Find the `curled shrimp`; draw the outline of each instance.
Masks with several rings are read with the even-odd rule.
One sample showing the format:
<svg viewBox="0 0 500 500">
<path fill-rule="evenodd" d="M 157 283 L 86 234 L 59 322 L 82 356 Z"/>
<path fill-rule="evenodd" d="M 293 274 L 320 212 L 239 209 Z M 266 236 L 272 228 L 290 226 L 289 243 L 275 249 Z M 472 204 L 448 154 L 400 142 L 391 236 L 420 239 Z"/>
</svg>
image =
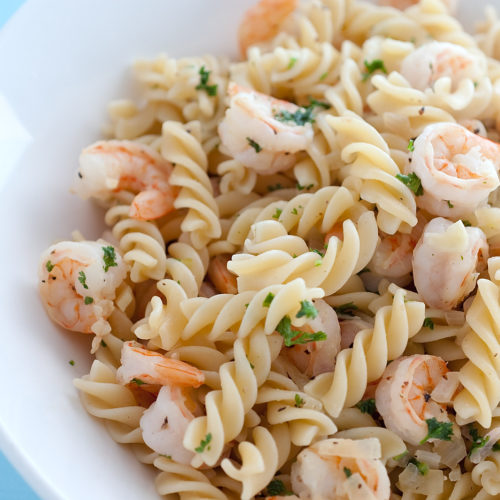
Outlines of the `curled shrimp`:
<svg viewBox="0 0 500 500">
<path fill-rule="evenodd" d="M 239 26 L 238 35 L 239 44 L 242 57 L 246 58 L 247 49 L 252 45 L 269 40 L 278 34 L 281 26 L 286 18 L 294 11 L 297 6 L 297 0 L 261 0 L 260 2 L 249 9 L 245 14 L 243 20 Z"/>
<path fill-rule="evenodd" d="M 500 185 L 497 172 L 500 167 L 500 145 L 470 132 L 462 126 L 451 123 L 438 123 L 427 126 L 414 142 L 414 149 L 408 171 L 419 176 L 424 193 L 416 198 L 417 206 L 432 214 L 456 219 L 469 214 L 486 202 L 488 195 Z"/>
<path fill-rule="evenodd" d="M 313 131 L 310 123 L 299 125 L 288 117 L 302 109 L 292 103 L 277 99 L 231 82 L 228 87 L 228 94 L 230 98 L 230 105 L 218 129 L 222 144 L 225 151 L 246 166 L 255 170 L 259 173 L 268 175 L 290 168 L 295 162 L 295 153 L 301 150 L 305 150 L 312 140 L 313 136 Z"/>
<path fill-rule="evenodd" d="M 59 325 L 69 330 L 88 334 L 92 333 L 96 334 L 92 348 L 92 353 L 96 350 L 102 337 L 110 332 L 110 324 L 106 321 L 113 311 L 115 295 L 117 289 L 125 278 L 127 273 L 127 266 L 116 249 L 103 240 L 97 241 L 83 241 L 77 242 L 63 241 L 49 247 L 41 256 L 38 269 L 39 281 L 39 290 L 42 302 L 50 318 Z"/>
<path fill-rule="evenodd" d="M 413 256 L 413 270 L 414 282 L 417 290 L 426 304 L 437 309 L 448 310 L 455 308 L 474 288 L 480 270 L 484 269 L 488 256 L 488 247 L 485 236 L 481 229 L 474 227 L 465 227 L 461 220 L 455 223 L 443 218 L 435 218 L 426 225 L 424 232 L 415 249 Z"/>
<path fill-rule="evenodd" d="M 390 496 L 390 483 L 386 469 L 381 460 L 380 442 L 376 438 L 357 440 L 334 438 L 318 442 L 300 452 L 296 461 L 292 466 L 291 476 L 292 488 L 300 499 L 309 500 L 317 499 L 326 500 L 361 500 L 369 498 L 380 500 L 388 500 Z"/>
<path fill-rule="evenodd" d="M 211 282 L 217 291 L 221 293 L 236 294 L 238 290 L 237 287 L 237 277 L 227 269 L 227 264 L 231 259 L 231 254 L 221 254 L 212 258 L 209 264 L 207 271 L 208 276 Z"/>
<path fill-rule="evenodd" d="M 432 391 L 448 372 L 445 361 L 436 356 L 418 354 L 411 356 L 404 356 L 392 362 L 386 369 L 377 387 L 375 394 L 376 407 L 383 419 L 386 427 L 411 444 L 417 445 L 426 438 L 428 431 L 427 419 L 434 418 L 440 422 L 450 422 L 444 405 L 439 404 L 432 399 Z"/>
<path fill-rule="evenodd" d="M 486 74 L 486 65 L 482 58 L 478 55 L 473 54 L 463 47 L 449 42 L 433 41 L 422 46 L 411 52 L 401 63 L 401 73 L 412 87 L 422 91 L 429 88 L 440 78 L 447 77 L 451 79 L 452 86 L 456 88 L 464 78 L 470 79 L 470 86 Z"/>
<path fill-rule="evenodd" d="M 346 349 L 352 346 L 353 343 L 356 336 L 360 331 L 373 328 L 373 322 L 366 321 L 366 320 L 356 316 L 352 318 L 339 321 L 340 330 L 341 334 L 341 340 L 340 349 Z"/>
<path fill-rule="evenodd" d="M 80 165 L 74 187 L 74 191 L 84 199 L 91 197 L 104 201 L 109 201 L 113 196 L 122 191 L 130 191 L 136 194 L 130 208 L 130 217 L 141 220 L 150 220 L 158 218 L 173 210 L 177 191 L 169 183 L 169 179 L 173 166 L 154 150 L 147 146 L 130 141 L 109 140 L 97 142 L 89 146 L 82 151 L 79 161 Z"/>
<path fill-rule="evenodd" d="M 340 349 L 340 328 L 336 313 L 332 307 L 322 300 L 317 300 L 313 303 L 318 312 L 317 317 L 308 321 L 305 325 L 300 328 L 300 331 L 311 333 L 321 331 L 326 334 L 326 340 L 310 342 L 289 347 L 285 347 L 285 354 L 296 367 L 303 373 L 310 377 L 333 370 L 336 356 Z"/>
<path fill-rule="evenodd" d="M 124 343 L 121 354 L 121 365 L 117 372 L 117 379 L 119 383 L 126 384 L 133 380 L 143 384 L 172 385 L 172 386 L 191 387 L 197 388 L 204 383 L 204 374 L 198 369 L 189 364 L 179 360 L 168 358 L 159 353 L 146 349 L 139 343 L 133 341 L 129 341 Z"/>
</svg>

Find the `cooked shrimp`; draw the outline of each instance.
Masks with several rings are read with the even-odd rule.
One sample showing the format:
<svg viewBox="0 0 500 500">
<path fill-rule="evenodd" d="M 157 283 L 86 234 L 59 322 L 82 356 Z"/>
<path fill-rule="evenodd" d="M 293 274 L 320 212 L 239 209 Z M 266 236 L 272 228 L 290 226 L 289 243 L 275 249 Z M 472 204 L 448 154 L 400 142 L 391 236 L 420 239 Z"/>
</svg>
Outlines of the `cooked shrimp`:
<svg viewBox="0 0 500 500">
<path fill-rule="evenodd" d="M 411 444 L 417 445 L 428 435 L 428 426 L 425 420 L 433 418 L 441 422 L 449 421 L 445 406 L 433 401 L 431 394 L 436 385 L 441 381 L 448 371 L 445 361 L 435 356 L 418 354 L 410 356 L 404 356 L 394 361 L 388 365 L 376 390 L 375 397 L 377 410 L 383 418 L 386 427 Z"/>
<path fill-rule="evenodd" d="M 140 426 L 144 441 L 151 449 L 160 454 L 169 456 L 175 462 L 188 465 L 194 457 L 194 453 L 184 448 L 183 443 L 184 435 L 189 424 L 194 419 L 196 406 L 191 400 L 180 388 L 166 385 L 161 388 L 156 400 L 143 414 L 140 421 Z"/>
<path fill-rule="evenodd" d="M 126 384 L 133 380 L 139 380 L 139 383 L 192 387 L 196 388 L 203 384 L 204 380 L 204 373 L 187 363 L 174 359 L 167 358 L 161 354 L 144 348 L 141 344 L 133 341 L 129 341 L 124 343 L 121 354 L 121 365 L 117 372 L 117 380 L 122 384 Z"/>
<path fill-rule="evenodd" d="M 500 185 L 497 172 L 500 167 L 500 145 L 470 132 L 462 126 L 451 123 L 439 123 L 427 126 L 414 143 L 414 149 L 408 171 L 419 176 L 424 194 L 416 197 L 417 205 L 432 214 L 445 217 L 458 218 L 469 214 L 486 202 L 488 195 Z"/>
<path fill-rule="evenodd" d="M 413 275 L 416 288 L 425 303 L 431 307 L 444 310 L 454 309 L 474 289 L 478 274 L 485 266 L 488 256 L 488 247 L 485 236 L 481 229 L 474 227 L 464 227 L 462 220 L 455 223 L 443 218 L 434 218 L 425 228 L 424 232 L 415 249 L 413 256 Z"/>
<path fill-rule="evenodd" d="M 354 341 L 355 336 L 361 331 L 367 329 L 373 328 L 373 324 L 359 317 L 354 317 L 351 319 L 341 320 L 339 323 L 341 335 L 341 339 L 340 348 L 345 349 L 351 347 Z"/>
<path fill-rule="evenodd" d="M 227 269 L 227 264 L 231 259 L 231 254 L 221 254 L 212 258 L 209 264 L 207 272 L 209 279 L 217 291 L 221 293 L 236 294 L 238 290 L 237 287 L 237 277 Z"/>
<path fill-rule="evenodd" d="M 117 193 L 121 191 L 130 191 L 137 193 L 130 208 L 130 217 L 141 220 L 149 220 L 158 218 L 173 210 L 176 195 L 176 191 L 169 183 L 169 179 L 172 169 L 172 165 L 161 157 L 156 151 L 144 145 L 129 141 L 112 141 L 100 141 L 89 146 L 83 150 L 80 156 L 80 166 L 75 183 L 74 191 L 84 199 L 91 197 L 104 201 L 108 201 Z"/>
<path fill-rule="evenodd" d="M 364 500 L 368 498 L 379 500 L 388 500 L 390 496 L 390 483 L 385 466 L 380 459 L 381 454 L 380 443 L 376 438 L 357 440 L 336 438 L 320 441 L 305 449 L 297 457 L 297 461 L 292 465 L 291 478 L 293 492 L 298 495 L 300 499 L 309 500 L 319 499 L 324 500 Z"/>
<path fill-rule="evenodd" d="M 471 53 L 465 48 L 455 44 L 447 42 L 433 41 L 422 46 L 411 52 L 401 63 L 401 73 L 411 86 L 422 91 L 432 87 L 437 80 L 444 77 L 449 77 L 454 88 L 465 78 L 471 79 L 470 85 L 486 74 L 486 64 L 480 56 Z"/>
<path fill-rule="evenodd" d="M 302 109 L 290 102 L 279 100 L 269 96 L 231 82 L 228 87 L 228 93 L 230 97 L 230 105 L 218 129 L 225 153 L 229 154 L 246 166 L 255 170 L 259 173 L 268 175 L 290 168 L 295 162 L 295 153 L 301 150 L 305 150 L 312 140 L 313 136 L 313 131 L 310 123 L 299 125 L 289 117 Z"/>
<path fill-rule="evenodd" d="M 284 20 L 294 11 L 297 6 L 297 0 L 261 0 L 260 2 L 249 9 L 245 14 L 238 31 L 238 37 L 241 54 L 243 58 L 246 58 L 247 49 L 252 45 L 269 40 L 277 35 Z"/>
<path fill-rule="evenodd" d="M 332 307 L 322 300 L 317 300 L 313 303 L 318 312 L 317 317 L 308 321 L 305 325 L 300 328 L 300 331 L 311 333 L 321 331 L 327 335 L 325 340 L 296 345 L 292 347 L 285 347 L 285 354 L 295 365 L 300 371 L 310 377 L 333 370 L 335 362 L 335 358 L 340 349 L 340 328 L 336 313 Z"/>
<path fill-rule="evenodd" d="M 389 6 L 404 10 L 420 2 L 417 0 L 379 0 L 379 4 L 383 6 Z M 448 8 L 450 12 L 455 12 L 457 6 L 458 0 L 442 0 L 443 4 Z"/>
<path fill-rule="evenodd" d="M 49 316 L 54 322 L 71 331 L 96 334 L 93 344 L 92 353 L 96 350 L 102 337 L 111 331 L 107 319 L 113 311 L 116 290 L 125 278 L 127 273 L 127 266 L 116 249 L 103 240 L 97 241 L 83 241 L 79 242 L 63 241 L 49 247 L 40 258 L 38 275 L 40 280 L 39 289 L 42 301 Z"/>
</svg>

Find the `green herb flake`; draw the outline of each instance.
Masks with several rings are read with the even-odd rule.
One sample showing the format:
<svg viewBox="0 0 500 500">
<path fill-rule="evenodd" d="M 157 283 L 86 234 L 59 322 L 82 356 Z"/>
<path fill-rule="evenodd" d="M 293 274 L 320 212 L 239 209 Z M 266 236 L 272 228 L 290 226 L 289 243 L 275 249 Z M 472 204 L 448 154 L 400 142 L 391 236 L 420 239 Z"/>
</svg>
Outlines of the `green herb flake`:
<svg viewBox="0 0 500 500">
<path fill-rule="evenodd" d="M 159 454 L 160 457 L 163 457 L 170 460 L 173 458 L 169 455 L 161 454 Z"/>
<path fill-rule="evenodd" d="M 396 174 L 396 178 L 408 187 L 411 191 L 415 193 L 416 196 L 420 196 L 423 195 L 423 189 L 420 178 L 413 172 L 408 175 Z"/>
<path fill-rule="evenodd" d="M 429 469 L 428 465 L 424 463 L 419 461 L 415 458 L 411 458 L 409 461 L 409 462 L 417 467 L 419 474 L 424 475 L 429 471 Z"/>
<path fill-rule="evenodd" d="M 448 206 L 450 209 L 454 208 L 454 205 L 449 201 L 451 200 L 443 200 L 446 201 Z"/>
<path fill-rule="evenodd" d="M 273 213 L 272 218 L 276 219 L 280 219 L 279 218 L 282 212 L 282 209 L 278 208 L 276 208 L 276 210 L 274 214 Z"/>
<path fill-rule="evenodd" d="M 376 59 L 370 62 L 366 60 L 364 61 L 364 65 L 367 71 L 363 73 L 362 81 L 364 82 L 368 80 L 368 79 L 375 71 L 379 70 L 386 74 L 388 73 L 383 61 L 380 59 Z"/>
<path fill-rule="evenodd" d="M 213 85 L 208 85 L 208 82 L 211 71 L 207 71 L 203 65 L 199 71 L 200 79 L 200 83 L 196 86 L 196 90 L 202 90 L 206 91 L 209 96 L 213 96 L 217 95 L 217 84 Z"/>
<path fill-rule="evenodd" d="M 54 266 L 49 259 L 46 263 L 46 266 L 45 266 L 48 272 L 50 273 L 54 267 Z"/>
<path fill-rule="evenodd" d="M 116 261 L 115 247 L 111 246 L 105 246 L 107 247 L 102 247 L 103 251 L 104 271 L 107 272 L 110 266 L 111 267 L 115 267 L 118 265 Z"/>
<path fill-rule="evenodd" d="M 326 102 L 317 100 L 311 97 L 309 97 L 309 99 L 310 103 L 308 107 L 315 107 L 322 108 L 326 110 L 330 109 L 332 105 Z"/>
<path fill-rule="evenodd" d="M 337 314 L 343 314 L 351 316 L 354 316 L 354 311 L 358 310 L 358 307 L 352 302 L 351 302 L 338 306 L 334 306 L 334 310 L 335 310 Z"/>
<path fill-rule="evenodd" d="M 324 257 L 324 253 L 317 249 L 315 249 L 311 248 L 310 251 L 316 253 L 322 257 Z"/>
<path fill-rule="evenodd" d="M 328 76 L 328 72 L 326 72 L 322 74 L 319 79 L 320 79 L 321 82 L 323 80 Z"/>
<path fill-rule="evenodd" d="M 293 215 L 297 215 L 298 213 L 297 208 L 293 208 L 291 212 Z"/>
<path fill-rule="evenodd" d="M 478 83 L 479 82 L 475 81 L 472 83 L 474 84 L 474 88 L 477 88 L 478 84 Z"/>
<path fill-rule="evenodd" d="M 293 122 L 299 126 L 303 126 L 309 123 L 314 123 L 313 111 L 315 107 L 326 109 L 328 109 L 332 106 L 328 103 L 324 102 L 311 98 L 309 98 L 310 103 L 308 106 L 302 107 L 298 109 L 293 113 L 287 110 L 281 111 L 274 115 L 275 119 L 285 122 Z"/>
<path fill-rule="evenodd" d="M 500 451 L 500 442 L 498 442 L 493 445 L 492 450 L 493 451 L 495 452 Z"/>
<path fill-rule="evenodd" d="M 293 67 L 296 63 L 298 59 L 295 57 L 291 57 L 289 63 L 287 67 L 287 70 L 292 69 Z"/>
<path fill-rule="evenodd" d="M 268 485 L 266 489 L 267 491 L 267 496 L 288 496 L 293 495 L 293 492 L 287 490 L 282 480 L 277 479 L 273 479 Z"/>
<path fill-rule="evenodd" d="M 352 472 L 349 468 L 345 467 L 344 466 L 343 470 L 345 474 L 346 478 L 348 478 L 352 476 Z"/>
<path fill-rule="evenodd" d="M 84 272 L 80 270 L 78 280 L 82 285 L 84 289 L 88 289 L 88 285 L 86 283 L 86 276 Z"/>
<path fill-rule="evenodd" d="M 314 263 L 314 266 L 317 267 L 318 267 L 322 265 L 322 261 L 320 258 L 318 261 L 317 259 Z"/>
<path fill-rule="evenodd" d="M 313 188 L 314 186 L 314 184 L 310 184 L 305 186 L 303 186 L 299 183 L 297 183 L 296 186 L 297 190 L 301 191 L 304 190 L 309 190 Z M 298 207 L 301 208 L 303 207 Z"/>
<path fill-rule="evenodd" d="M 295 403 L 295 407 L 300 408 L 305 404 L 304 398 L 303 400 L 299 394 L 295 394 L 295 399 L 294 397 Z"/>
<path fill-rule="evenodd" d="M 363 400 L 356 404 L 356 407 L 363 413 L 368 414 L 372 416 L 374 415 L 376 411 L 376 406 L 374 397 L 369 399 Z"/>
<path fill-rule="evenodd" d="M 472 226 L 471 222 L 467 220 L 463 220 L 462 222 L 465 227 L 470 227 Z"/>
<path fill-rule="evenodd" d="M 291 318 L 287 315 L 282 318 L 275 330 L 284 338 L 284 343 L 286 347 L 289 347 L 300 344 L 304 344 L 315 341 L 319 341 L 326 340 L 326 335 L 324 332 L 320 331 L 313 333 L 306 332 L 294 330 L 291 327 Z"/>
<path fill-rule="evenodd" d="M 267 188 L 268 191 L 271 192 L 278 190 L 283 189 L 283 186 L 279 183 L 278 183 L 274 185 L 268 185 Z"/>
<path fill-rule="evenodd" d="M 246 307 L 244 308 L 248 308 L 249 304 L 250 303 L 246 303 L 244 306 Z"/>
<path fill-rule="evenodd" d="M 429 329 L 433 330 L 435 325 L 432 319 L 427 317 L 428 318 L 425 318 L 423 323 L 423 327 L 429 328 Z"/>
<path fill-rule="evenodd" d="M 208 446 L 212 439 L 212 435 L 213 434 L 209 433 L 205 436 L 205 439 L 202 439 L 199 446 L 195 448 L 196 453 L 201 453 L 205 451 L 205 448 L 210 451 L 210 446 Z"/>
<path fill-rule="evenodd" d="M 70 360 L 68 363 L 72 366 L 76 365 L 75 364 L 75 361 L 74 360 Z"/>
<path fill-rule="evenodd" d="M 262 151 L 262 147 L 256 142 L 249 137 L 246 137 L 246 139 L 251 147 L 258 153 L 261 151 Z"/>
<path fill-rule="evenodd" d="M 262 305 L 264 306 L 262 307 L 269 307 L 273 300 L 275 296 L 273 293 L 269 292 L 265 298 Z"/>
<path fill-rule="evenodd" d="M 415 139 L 410 139 L 408 144 L 407 149 L 409 152 L 413 152 L 415 149 L 414 145 Z"/>
<path fill-rule="evenodd" d="M 313 319 L 317 317 L 318 313 L 317 309 L 315 307 L 311 302 L 306 300 L 307 301 L 301 301 L 301 307 L 299 311 L 296 315 L 297 318 L 304 317 Z"/>
<path fill-rule="evenodd" d="M 400 454 L 393 457 L 391 458 L 395 461 L 398 461 L 405 457 L 405 456 L 409 454 L 409 452 L 410 451 L 406 450 Z"/>
<path fill-rule="evenodd" d="M 95 300 L 91 297 L 87 296 L 84 299 L 85 306 L 86 305 L 88 305 L 93 303 L 94 301 Z"/>
<path fill-rule="evenodd" d="M 100 344 L 103 348 L 107 348 L 108 347 L 106 342 L 103 340 L 101 340 Z"/>
<path fill-rule="evenodd" d="M 130 381 L 133 383 L 134 383 L 139 386 L 144 385 L 147 383 L 143 381 L 142 380 L 137 378 L 134 378 Z"/>
<path fill-rule="evenodd" d="M 432 418 L 426 420 L 428 428 L 428 433 L 426 437 L 420 441 L 420 444 L 424 444 L 426 442 L 431 439 L 438 439 L 446 441 L 451 441 L 451 437 L 453 432 L 452 427 L 453 426 L 452 422 L 439 422 L 436 418 L 432 417 Z"/>
<path fill-rule="evenodd" d="M 469 457 L 472 453 L 472 452 L 485 446 L 486 444 L 489 440 L 489 436 L 483 437 L 479 435 L 478 429 L 477 429 L 471 425 L 469 428 L 469 433 L 471 437 L 472 441 L 472 445 L 469 451 Z"/>
</svg>

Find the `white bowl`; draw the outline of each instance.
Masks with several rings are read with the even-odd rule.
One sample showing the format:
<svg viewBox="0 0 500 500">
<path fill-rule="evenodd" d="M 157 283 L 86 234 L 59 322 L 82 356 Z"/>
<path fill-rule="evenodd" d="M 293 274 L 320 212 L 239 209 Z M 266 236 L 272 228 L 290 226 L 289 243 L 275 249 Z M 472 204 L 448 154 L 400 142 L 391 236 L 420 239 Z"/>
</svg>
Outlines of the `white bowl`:
<svg viewBox="0 0 500 500">
<path fill-rule="evenodd" d="M 48 320 L 38 299 L 36 270 L 39 255 L 55 238 L 68 239 L 73 229 L 78 228 L 90 239 L 99 237 L 102 226 L 100 210 L 68 193 L 80 148 L 96 139 L 105 117 L 105 106 L 110 99 L 128 95 L 129 64 L 139 56 L 152 56 L 165 51 L 174 56 L 214 53 L 236 55 L 236 28 L 241 15 L 254 0 L 141 0 L 33 0 L 27 2 L 0 33 L 0 267 L 0 310 L 2 341 L 0 352 L 0 378 L 2 385 L 0 401 L 0 447 L 42 498 L 67 500 L 156 499 L 151 470 L 140 464 L 126 448 L 115 443 L 103 428 L 83 410 L 71 380 L 88 372 L 90 365 L 89 336 L 65 332 Z M 462 0 L 461 17 L 468 20 L 475 19 L 486 2 Z"/>
</svg>

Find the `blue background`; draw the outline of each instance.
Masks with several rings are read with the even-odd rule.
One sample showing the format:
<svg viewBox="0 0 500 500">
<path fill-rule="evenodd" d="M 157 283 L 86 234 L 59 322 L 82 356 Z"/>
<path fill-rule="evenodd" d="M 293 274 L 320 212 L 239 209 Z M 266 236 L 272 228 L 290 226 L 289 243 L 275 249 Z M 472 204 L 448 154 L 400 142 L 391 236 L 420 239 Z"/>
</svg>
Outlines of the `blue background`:
<svg viewBox="0 0 500 500">
<path fill-rule="evenodd" d="M 0 451 L 0 500 L 40 500 L 39 498 L 25 482 Z M 0 29 L 21 5 L 23 4 L 25 0 L 0 0 Z"/>
</svg>

